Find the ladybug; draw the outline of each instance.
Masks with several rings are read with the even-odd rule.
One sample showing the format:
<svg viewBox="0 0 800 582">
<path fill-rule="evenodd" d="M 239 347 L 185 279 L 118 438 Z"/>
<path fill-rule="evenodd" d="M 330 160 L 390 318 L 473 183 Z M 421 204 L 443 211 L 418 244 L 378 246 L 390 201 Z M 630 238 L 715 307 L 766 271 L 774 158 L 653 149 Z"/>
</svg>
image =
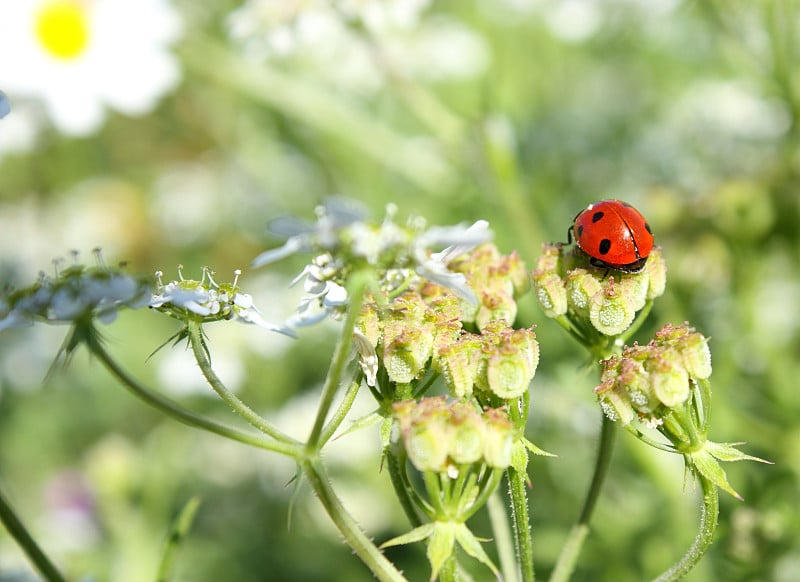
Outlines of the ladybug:
<svg viewBox="0 0 800 582">
<path fill-rule="evenodd" d="M 593 266 L 630 273 L 640 272 L 644 267 L 653 246 L 654 239 L 651 229 L 645 218 L 630 204 L 617 200 L 604 200 L 590 205 L 576 216 L 568 232 L 568 240 L 571 244 L 573 234 L 579 248 L 590 257 L 590 262 Z"/>
</svg>

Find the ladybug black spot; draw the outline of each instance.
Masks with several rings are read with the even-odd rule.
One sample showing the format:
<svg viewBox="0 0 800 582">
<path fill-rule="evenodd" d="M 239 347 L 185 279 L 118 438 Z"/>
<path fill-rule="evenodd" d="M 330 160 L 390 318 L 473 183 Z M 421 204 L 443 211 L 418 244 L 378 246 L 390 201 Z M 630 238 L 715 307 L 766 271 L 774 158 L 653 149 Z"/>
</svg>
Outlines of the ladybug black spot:
<svg viewBox="0 0 800 582">
<path fill-rule="evenodd" d="M 652 231 L 650 226 L 646 221 L 645 226 L 645 227 L 648 233 L 650 233 L 652 236 Z"/>
<path fill-rule="evenodd" d="M 604 212 L 600 211 L 596 211 L 592 216 L 592 223 L 596 223 L 603 218 L 604 214 Z"/>
<path fill-rule="evenodd" d="M 611 247 L 611 241 L 608 239 L 603 239 L 600 241 L 599 248 L 599 254 L 604 255 L 608 253 Z"/>
<path fill-rule="evenodd" d="M 584 228 L 582 227 L 584 226 L 578 226 L 577 233 L 577 237 L 579 238 L 582 236 Z"/>
</svg>

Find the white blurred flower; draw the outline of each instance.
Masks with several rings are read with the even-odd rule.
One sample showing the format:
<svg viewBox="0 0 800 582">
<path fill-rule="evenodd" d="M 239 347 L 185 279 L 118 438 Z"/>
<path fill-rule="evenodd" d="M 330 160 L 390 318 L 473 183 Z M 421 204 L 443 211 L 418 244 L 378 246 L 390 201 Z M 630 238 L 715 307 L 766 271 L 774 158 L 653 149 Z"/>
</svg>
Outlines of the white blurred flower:
<svg viewBox="0 0 800 582">
<path fill-rule="evenodd" d="M 301 75 L 306 71 L 313 76 L 349 91 L 371 93 L 382 88 L 387 78 L 386 63 L 397 73 L 424 80 L 434 80 L 472 77 L 484 71 L 490 60 L 488 45 L 480 36 L 458 21 L 437 16 L 425 19 L 424 14 L 432 0 L 249 0 L 232 13 L 228 21 L 228 33 L 232 40 L 239 44 L 247 57 L 256 60 L 291 60 L 293 74 Z"/>
<path fill-rule="evenodd" d="M 177 13 L 167 0 L 140 0 L 133 2 L 122 0 L 23 0 L 4 4 L 0 26 L 0 86 L 12 96 L 27 97 L 42 100 L 57 129 L 69 135 L 87 135 L 101 126 L 107 107 L 128 115 L 141 115 L 151 110 L 162 95 L 176 86 L 180 76 L 178 63 L 167 47 L 180 36 L 181 23 Z"/>
</svg>

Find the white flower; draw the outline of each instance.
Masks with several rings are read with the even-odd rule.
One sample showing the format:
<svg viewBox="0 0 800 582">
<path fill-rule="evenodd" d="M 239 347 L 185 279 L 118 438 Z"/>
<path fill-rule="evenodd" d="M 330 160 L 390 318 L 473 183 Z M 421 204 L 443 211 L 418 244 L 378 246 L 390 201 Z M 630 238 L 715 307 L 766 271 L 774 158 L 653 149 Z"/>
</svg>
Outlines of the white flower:
<svg viewBox="0 0 800 582">
<path fill-rule="evenodd" d="M 241 271 L 237 270 L 232 284 L 219 285 L 215 282 L 209 269 L 204 267 L 201 281 L 183 279 L 181 267 L 178 268 L 179 280 L 165 284 L 161 281 L 162 273 L 156 271 L 157 288 L 150 298 L 149 306 L 181 320 L 198 320 L 202 322 L 209 322 L 232 319 L 244 323 L 253 324 L 294 338 L 294 330 L 284 325 L 275 325 L 264 320 L 254 303 L 252 296 L 238 291 L 237 282 Z"/>
<path fill-rule="evenodd" d="M 0 300 L 0 330 L 30 324 L 38 320 L 50 323 L 69 323 L 88 317 L 96 318 L 105 323 L 113 322 L 120 308 L 125 307 L 136 309 L 147 305 L 150 294 L 151 282 L 144 278 L 131 276 L 117 269 L 109 269 L 103 264 L 97 251 L 98 267 L 91 267 L 75 264 L 53 278 L 42 275 L 37 283 L 25 289 L 19 290 Z"/>
<path fill-rule="evenodd" d="M 177 14 L 167 0 L 24 0 L 4 4 L 0 24 L 0 86 L 13 96 L 41 99 L 57 128 L 66 134 L 85 135 L 97 129 L 103 121 L 106 106 L 128 115 L 141 115 L 151 110 L 161 96 L 177 84 L 180 74 L 177 61 L 166 48 L 180 36 L 181 24 Z"/>
<path fill-rule="evenodd" d="M 7 97 L 1 90 L 0 93 L 0 120 L 6 116 L 10 113 L 11 107 Z"/>
</svg>

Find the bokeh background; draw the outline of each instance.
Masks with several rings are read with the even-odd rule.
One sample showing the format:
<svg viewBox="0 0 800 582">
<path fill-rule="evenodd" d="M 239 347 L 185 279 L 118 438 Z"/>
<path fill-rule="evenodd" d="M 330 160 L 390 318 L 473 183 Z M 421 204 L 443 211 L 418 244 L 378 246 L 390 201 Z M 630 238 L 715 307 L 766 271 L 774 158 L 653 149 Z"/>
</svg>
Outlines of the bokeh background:
<svg viewBox="0 0 800 582">
<path fill-rule="evenodd" d="M 259 0 L 210 2 L 95 0 L 78 3 L 23 0 L 0 9 L 0 88 L 11 101 L 12 113 L 0 121 L 0 273 L 3 285 L 27 285 L 75 248 L 90 262 L 92 247 L 102 247 L 107 262 L 127 261 L 132 271 L 198 276 L 204 264 L 228 281 L 236 268 L 246 269 L 241 284 L 273 322 L 291 316 L 299 293 L 287 286 L 307 258 L 297 256 L 265 270 L 247 271 L 251 258 L 279 242 L 264 235 L 268 219 L 288 213 L 311 218 L 316 204 L 333 193 L 360 200 L 379 220 L 388 202 L 439 225 L 488 218 L 503 253 L 516 249 L 532 270 L 542 242 L 563 240 L 572 217 L 588 203 L 608 196 L 629 200 L 647 216 L 668 263 L 668 287 L 638 337 L 645 342 L 664 322 L 689 322 L 710 338 L 714 361 L 711 439 L 747 442 L 746 450 L 776 464 L 730 463 L 725 469 L 744 502 L 723 496 L 716 542 L 689 580 L 797 580 L 800 576 L 800 267 L 800 69 L 800 2 L 793 0 Z M 199 494 L 203 503 L 176 563 L 176 581 L 354 581 L 372 578 L 341 542 L 308 488 L 301 488 L 290 515 L 294 467 L 279 457 L 215 439 L 161 417 L 122 390 L 97 363 L 79 354 L 69 368 L 42 382 L 66 329 L 40 326 L 0 333 L 0 483 L 41 543 L 74 580 L 152 581 L 168 526 L 187 499 Z M 543 358 L 533 383 L 529 438 L 560 457 L 532 461 L 530 490 L 537 571 L 545 578 L 580 507 L 590 473 L 600 418 L 591 390 L 597 380 L 579 347 L 541 313 L 530 294 L 520 302 L 519 326 L 536 323 Z M 680 556 L 696 534 L 697 496 L 679 461 L 621 434 L 609 478 L 574 580 L 640 581 L 655 576 Z M 302 330 L 298 341 L 244 326 L 209 327 L 214 363 L 242 398 L 299 437 L 307 431 L 336 334 L 334 323 Z M 148 355 L 176 330 L 174 322 L 142 310 L 125 314 L 105 331 L 112 350 L 131 371 L 186 405 L 222 420 L 237 421 L 202 383 L 199 372 L 181 347 Z M 386 540 L 408 528 L 379 467 L 377 433 L 366 431 L 335 441 L 327 457 L 344 502 L 377 540 Z M 5 532 L 0 530 L 0 581 L 36 579 Z M 427 580 L 424 547 L 388 551 L 413 580 Z M 480 515 L 475 529 L 489 535 Z"/>
</svg>

